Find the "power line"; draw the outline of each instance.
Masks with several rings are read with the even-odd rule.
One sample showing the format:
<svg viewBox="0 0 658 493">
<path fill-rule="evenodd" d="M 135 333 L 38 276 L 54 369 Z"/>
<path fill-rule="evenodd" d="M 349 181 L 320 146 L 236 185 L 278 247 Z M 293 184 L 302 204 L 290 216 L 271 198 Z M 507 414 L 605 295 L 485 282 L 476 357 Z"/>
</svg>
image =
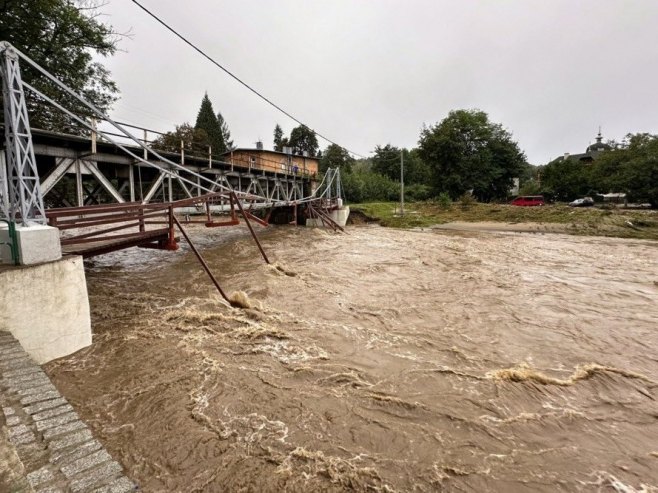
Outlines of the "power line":
<svg viewBox="0 0 658 493">
<path fill-rule="evenodd" d="M 294 121 L 310 130 L 319 137 L 332 144 L 336 145 L 344 150 L 361 158 L 365 157 L 342 146 L 314 130 L 297 118 L 252 87 L 230 71 L 186 38 L 141 4 L 136 0 L 132 0 L 135 4 L 159 23 L 176 36 L 221 70 L 273 107 Z"/>
</svg>

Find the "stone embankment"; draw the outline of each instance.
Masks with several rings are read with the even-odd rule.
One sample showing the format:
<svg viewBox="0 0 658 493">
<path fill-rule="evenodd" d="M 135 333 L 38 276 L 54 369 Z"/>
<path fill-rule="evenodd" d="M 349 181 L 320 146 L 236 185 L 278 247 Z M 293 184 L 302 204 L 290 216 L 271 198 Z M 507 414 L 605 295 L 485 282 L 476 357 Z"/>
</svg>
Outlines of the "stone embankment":
<svg viewBox="0 0 658 493">
<path fill-rule="evenodd" d="M 81 421 L 71 405 L 60 394 L 43 371 L 26 353 L 9 332 L 0 332 L 0 403 L 6 424 L 4 427 L 0 416 L 0 461 L 8 473 L 0 477 L 0 489 L 4 486 L 13 491 L 33 491 L 39 493 L 72 492 L 91 492 L 124 493 L 138 490 L 137 485 L 123 474 L 123 469 L 93 436 L 88 427 Z"/>
</svg>

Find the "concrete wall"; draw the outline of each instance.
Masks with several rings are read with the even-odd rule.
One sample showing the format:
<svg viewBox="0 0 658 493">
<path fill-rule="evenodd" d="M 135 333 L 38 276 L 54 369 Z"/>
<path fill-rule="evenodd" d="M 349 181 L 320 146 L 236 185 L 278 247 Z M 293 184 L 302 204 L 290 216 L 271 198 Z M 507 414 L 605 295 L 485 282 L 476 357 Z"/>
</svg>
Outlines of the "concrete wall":
<svg viewBox="0 0 658 493">
<path fill-rule="evenodd" d="M 340 226 L 345 227 L 349 216 L 350 210 L 349 206 L 344 206 L 340 208 L 333 210 L 329 212 L 329 217 Z M 306 218 L 306 226 L 311 227 L 322 227 L 325 225 L 320 218 L 316 219 Z"/>
<path fill-rule="evenodd" d="M 22 265 L 30 265 L 48 262 L 60 259 L 62 255 L 61 248 L 60 238 L 58 229 L 50 226 L 38 224 L 33 224 L 26 226 L 17 223 L 16 228 L 16 237 L 19 262 Z M 0 225 L 0 263 L 10 264 L 13 265 L 13 260 L 11 254 L 11 247 L 7 244 L 12 241 L 9 235 L 8 225 L 3 222 Z"/>
<path fill-rule="evenodd" d="M 54 359 L 65 356 L 91 344 L 92 340 L 89 304 L 82 257 L 68 256 L 56 261 L 32 266 L 0 267 L 0 331 L 9 331 L 18 339 L 25 350 L 39 365 Z"/>
<path fill-rule="evenodd" d="M 350 212 L 349 206 L 344 206 L 337 209 L 330 211 L 329 216 L 338 224 L 343 227 L 346 225 Z"/>
</svg>

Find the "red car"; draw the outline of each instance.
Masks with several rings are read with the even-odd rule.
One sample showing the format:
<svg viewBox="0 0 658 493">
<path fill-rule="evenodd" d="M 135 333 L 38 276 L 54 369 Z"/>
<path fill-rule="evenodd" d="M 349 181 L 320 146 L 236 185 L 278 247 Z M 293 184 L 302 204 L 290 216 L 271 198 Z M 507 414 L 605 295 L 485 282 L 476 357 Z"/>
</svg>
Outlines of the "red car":
<svg viewBox="0 0 658 493">
<path fill-rule="evenodd" d="M 510 205 L 521 206 L 541 206 L 545 205 L 543 196 L 519 196 L 512 201 Z"/>
</svg>

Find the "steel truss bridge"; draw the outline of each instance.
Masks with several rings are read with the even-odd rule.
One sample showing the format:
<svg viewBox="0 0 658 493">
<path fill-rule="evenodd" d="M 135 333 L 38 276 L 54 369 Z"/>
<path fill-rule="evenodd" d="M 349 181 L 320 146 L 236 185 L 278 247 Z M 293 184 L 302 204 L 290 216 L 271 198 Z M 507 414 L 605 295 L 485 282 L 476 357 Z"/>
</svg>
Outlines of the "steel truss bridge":
<svg viewBox="0 0 658 493">
<path fill-rule="evenodd" d="M 0 42 L 0 73 L 3 87 L 5 150 L 0 156 L 0 220 L 15 225 L 47 224 L 60 228 L 63 251 L 90 256 L 133 246 L 176 249 L 175 224 L 185 234 L 175 214 L 190 216 L 195 213 L 205 214 L 204 224 L 209 227 L 239 224 L 241 216 L 258 242 L 250 222 L 265 225 L 282 210 L 297 224 L 298 214 L 318 220 L 335 230 L 341 229 L 328 214 L 337 206 L 342 195 L 339 170 L 328 170 L 319 183 L 316 176 L 245 167 L 207 157 L 157 151 L 149 146 L 147 138 L 137 138 L 126 126 L 116 122 L 7 42 Z M 89 138 L 31 129 L 25 101 L 25 91 L 30 91 L 44 102 L 63 112 L 89 132 Z M 86 107 L 96 120 L 108 122 L 112 132 L 97 129 L 95 123 L 79 116 L 23 80 L 20 71 L 20 64 L 26 64 L 48 79 L 60 90 Z M 230 219 L 220 221 L 213 217 L 213 213 L 225 213 Z"/>
</svg>

